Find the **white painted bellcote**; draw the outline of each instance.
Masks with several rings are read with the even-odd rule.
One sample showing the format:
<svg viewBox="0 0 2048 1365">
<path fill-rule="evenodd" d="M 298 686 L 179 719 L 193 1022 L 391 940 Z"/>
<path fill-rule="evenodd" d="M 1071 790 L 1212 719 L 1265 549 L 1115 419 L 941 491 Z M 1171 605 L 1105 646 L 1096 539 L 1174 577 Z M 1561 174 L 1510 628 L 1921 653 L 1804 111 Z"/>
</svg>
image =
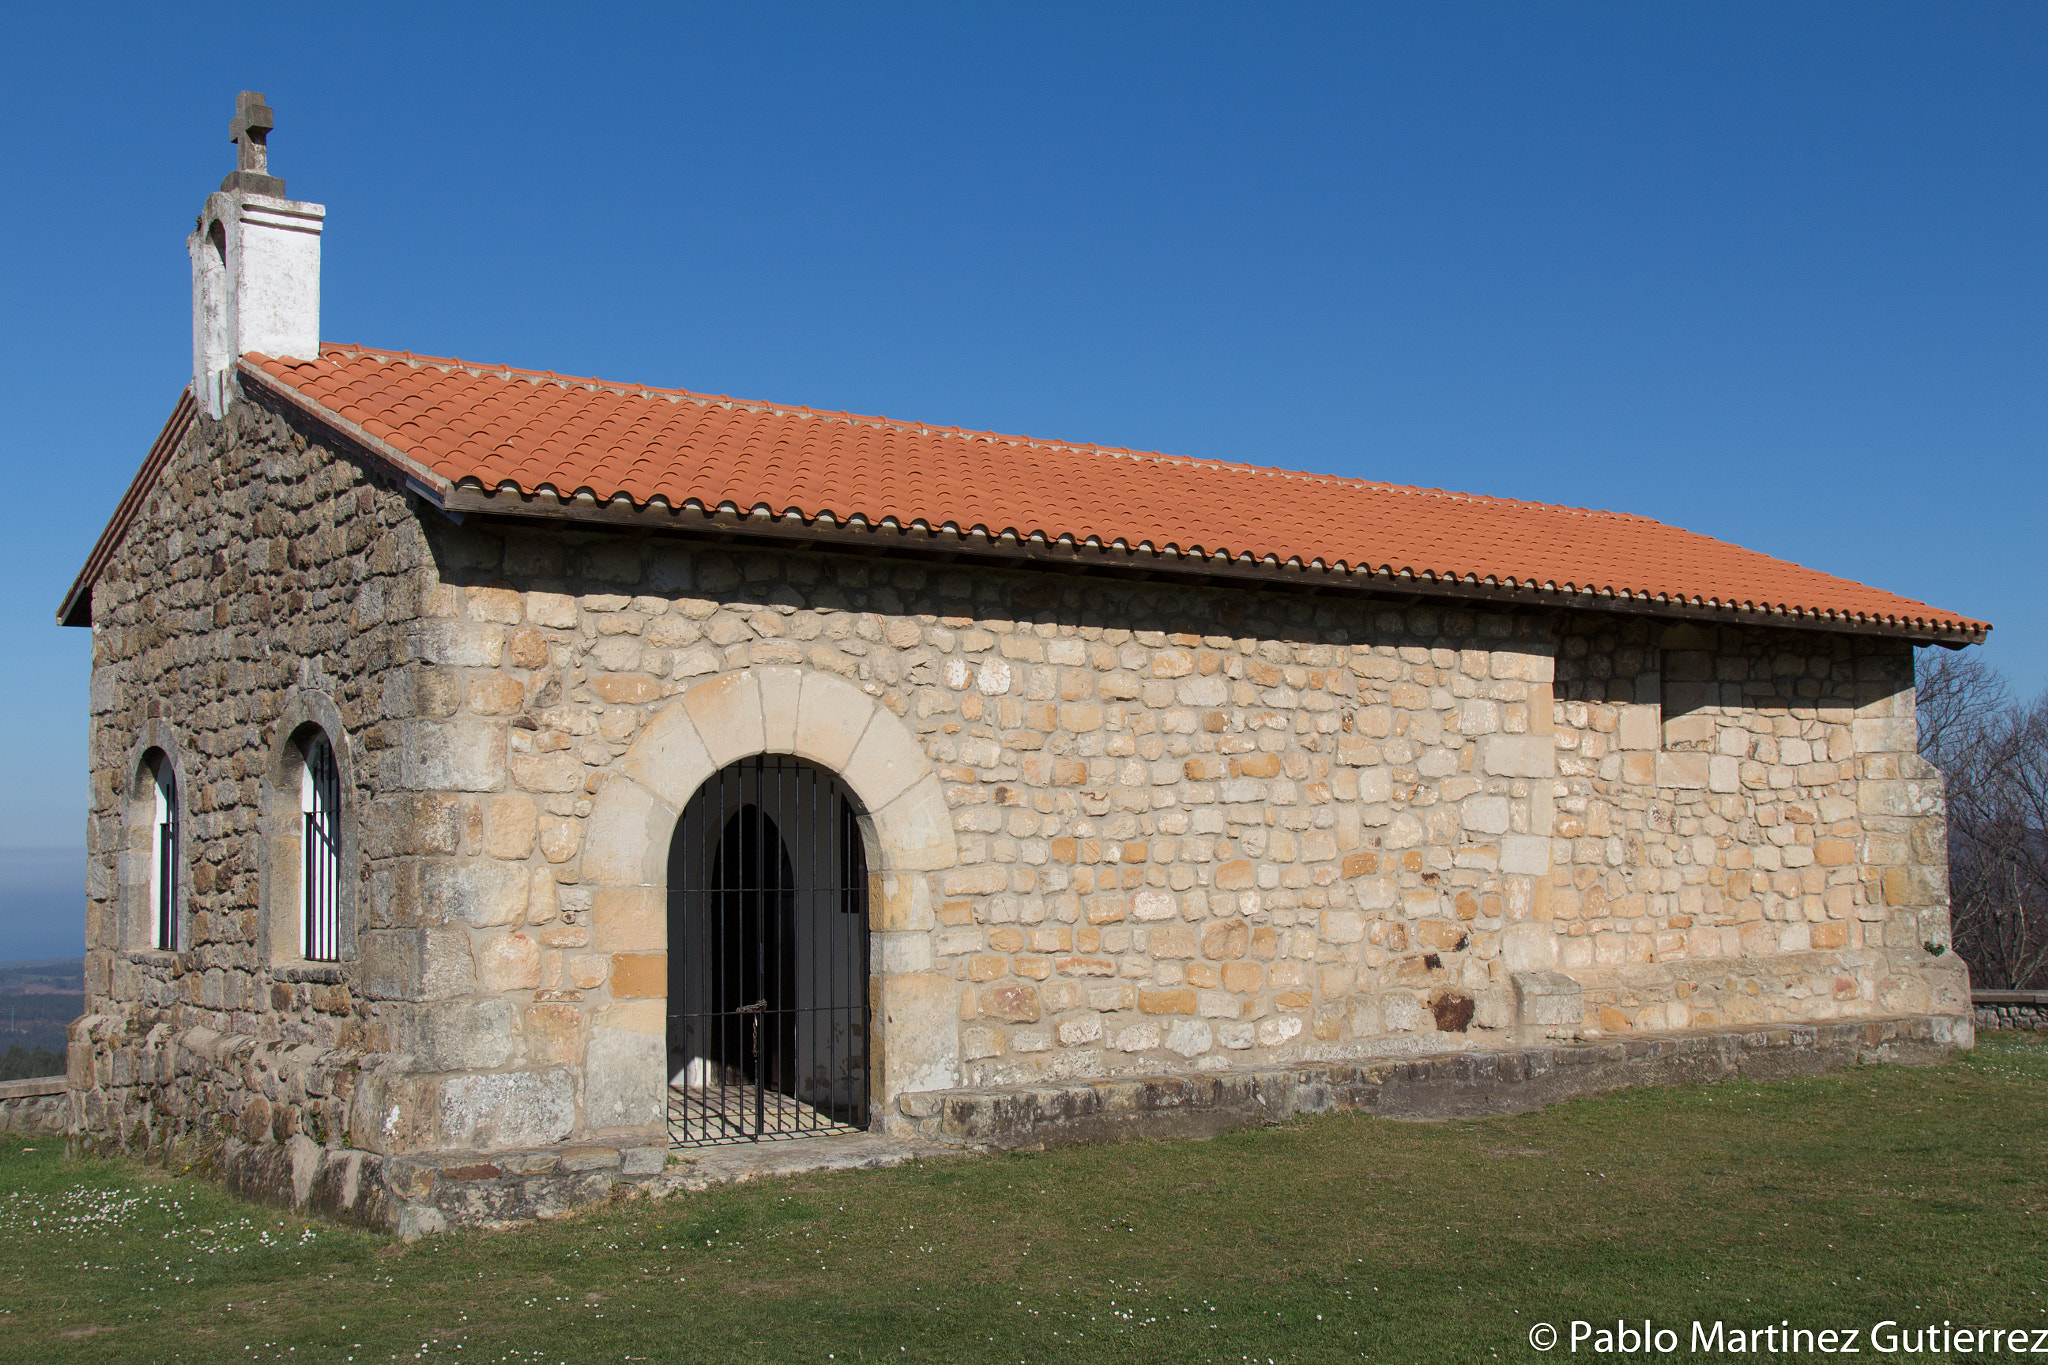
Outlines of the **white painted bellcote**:
<svg viewBox="0 0 2048 1365">
<path fill-rule="evenodd" d="M 325 211 L 322 205 L 285 198 L 285 180 L 267 173 L 267 137 L 275 121 L 260 92 L 241 92 L 230 134 L 238 149 L 238 167 L 207 200 L 188 243 L 193 279 L 193 393 L 209 416 L 222 416 L 233 394 L 233 363 L 251 351 L 281 358 L 318 358 L 320 243 Z"/>
</svg>

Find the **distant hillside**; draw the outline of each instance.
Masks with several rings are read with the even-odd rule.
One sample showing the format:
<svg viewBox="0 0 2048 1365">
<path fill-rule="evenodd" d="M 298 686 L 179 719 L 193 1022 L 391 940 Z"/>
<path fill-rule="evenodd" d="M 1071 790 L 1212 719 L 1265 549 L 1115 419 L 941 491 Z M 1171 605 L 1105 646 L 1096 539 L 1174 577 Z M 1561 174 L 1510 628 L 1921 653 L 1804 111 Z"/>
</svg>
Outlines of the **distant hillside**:
<svg viewBox="0 0 2048 1365">
<path fill-rule="evenodd" d="M 0 994 L 82 993 L 84 958 L 74 957 L 34 960 L 0 960 Z"/>
<path fill-rule="evenodd" d="M 62 1071 L 66 1040 L 66 1026 L 83 1012 L 83 957 L 53 959 L 0 961 L 0 1055 L 12 1054 L 18 1048 L 37 1056 L 33 1072 Z M 0 1062 L 0 1071 L 20 1068 L 11 1068 Z"/>
</svg>

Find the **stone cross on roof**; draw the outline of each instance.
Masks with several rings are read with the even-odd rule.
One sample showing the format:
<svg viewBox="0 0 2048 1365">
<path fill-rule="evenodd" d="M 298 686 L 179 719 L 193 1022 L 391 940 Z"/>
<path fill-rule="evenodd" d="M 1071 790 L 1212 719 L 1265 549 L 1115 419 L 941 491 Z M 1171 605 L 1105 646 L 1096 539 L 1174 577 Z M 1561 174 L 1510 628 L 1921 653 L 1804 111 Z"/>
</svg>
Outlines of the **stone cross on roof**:
<svg viewBox="0 0 2048 1365">
<path fill-rule="evenodd" d="M 267 174 L 267 136 L 274 127 L 274 116 L 261 92 L 243 91 L 238 95 L 235 115 L 230 124 L 231 141 L 238 144 L 238 170 Z"/>
<path fill-rule="evenodd" d="M 240 190 L 283 198 L 285 193 L 284 179 L 267 174 L 267 137 L 274 127 L 274 116 L 261 92 L 243 91 L 238 95 L 235 114 L 230 125 L 231 140 L 238 145 L 238 168 L 223 181 L 222 190 Z"/>
</svg>

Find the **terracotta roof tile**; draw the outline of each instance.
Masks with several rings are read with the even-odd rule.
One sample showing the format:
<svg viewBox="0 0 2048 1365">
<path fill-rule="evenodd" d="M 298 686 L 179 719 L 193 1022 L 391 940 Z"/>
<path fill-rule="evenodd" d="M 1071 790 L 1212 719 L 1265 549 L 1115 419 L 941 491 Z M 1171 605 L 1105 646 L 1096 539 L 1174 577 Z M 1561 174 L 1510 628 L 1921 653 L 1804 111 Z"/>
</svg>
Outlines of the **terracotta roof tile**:
<svg viewBox="0 0 2048 1365">
<path fill-rule="evenodd" d="M 344 346 L 328 346 L 317 361 L 244 360 L 312 406 L 345 418 L 453 486 L 613 498 L 784 513 L 973 531 L 1241 558 L 1711 606 L 1981 637 L 1989 624 L 1639 516 L 899 421 Z"/>
</svg>

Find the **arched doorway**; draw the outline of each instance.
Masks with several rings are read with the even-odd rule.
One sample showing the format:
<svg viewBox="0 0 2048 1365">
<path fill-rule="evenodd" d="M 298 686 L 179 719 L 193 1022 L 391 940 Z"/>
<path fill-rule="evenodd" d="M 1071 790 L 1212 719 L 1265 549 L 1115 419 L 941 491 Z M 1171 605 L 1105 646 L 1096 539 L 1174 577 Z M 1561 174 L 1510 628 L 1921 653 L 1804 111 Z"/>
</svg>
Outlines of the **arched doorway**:
<svg viewBox="0 0 2048 1365">
<path fill-rule="evenodd" d="M 868 867 L 856 806 L 838 779 L 827 769 L 791 755 L 760 754 L 731 763 L 708 778 L 684 807 L 670 846 L 668 874 L 668 1112 L 673 1141 L 696 1144 L 810 1135 L 867 1127 L 869 1102 Z"/>
</svg>

